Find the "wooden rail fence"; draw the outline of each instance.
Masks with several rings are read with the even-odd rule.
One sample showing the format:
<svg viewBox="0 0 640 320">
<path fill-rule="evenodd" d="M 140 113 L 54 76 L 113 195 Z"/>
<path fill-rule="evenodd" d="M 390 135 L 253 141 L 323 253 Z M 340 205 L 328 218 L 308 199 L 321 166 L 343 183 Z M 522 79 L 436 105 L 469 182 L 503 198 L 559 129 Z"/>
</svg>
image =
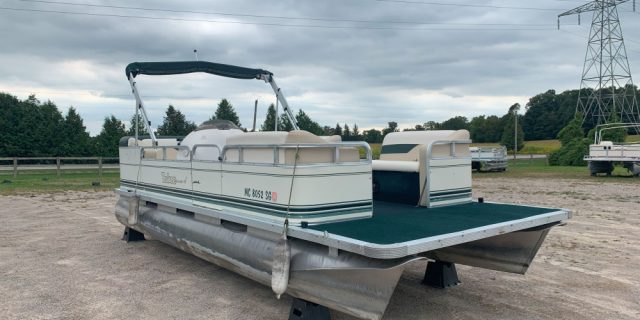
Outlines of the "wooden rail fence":
<svg viewBox="0 0 640 320">
<path fill-rule="evenodd" d="M 58 177 L 59 177 L 64 169 L 63 161 L 73 161 L 92 162 L 88 164 L 74 164 L 75 166 L 71 169 L 90 169 L 97 168 L 99 176 L 102 177 L 103 170 L 105 166 L 105 161 L 109 162 L 115 160 L 116 165 L 117 163 L 118 157 L 0 157 L 0 162 L 10 162 L 11 164 L 7 166 L 0 165 L 0 168 L 6 169 L 7 167 L 12 169 L 14 178 L 18 175 L 19 165 L 20 162 L 36 162 L 55 161 L 55 169 Z M 26 167 L 30 170 L 38 169 L 39 170 L 45 170 L 53 168 L 54 164 L 39 163 L 35 164 L 23 165 L 23 168 Z M 95 162 L 95 167 L 92 163 Z M 66 164 L 69 166 L 73 164 Z"/>
</svg>

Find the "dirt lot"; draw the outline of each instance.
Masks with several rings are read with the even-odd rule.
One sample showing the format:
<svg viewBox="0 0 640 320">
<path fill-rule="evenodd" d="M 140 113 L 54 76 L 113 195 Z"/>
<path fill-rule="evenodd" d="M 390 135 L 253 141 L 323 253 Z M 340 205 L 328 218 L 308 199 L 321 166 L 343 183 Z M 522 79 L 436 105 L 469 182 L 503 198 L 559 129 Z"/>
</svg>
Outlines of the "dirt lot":
<svg viewBox="0 0 640 320">
<path fill-rule="evenodd" d="M 163 319 L 287 319 L 291 298 L 287 296 L 278 301 L 268 288 L 156 241 L 127 244 L 120 239 L 123 228 L 113 217 L 114 195 L 109 192 L 69 192 L 64 193 L 11 196 L 0 197 L 0 319 L 122 319 L 126 318 Z M 433 289 L 420 285 L 426 262 L 416 262 L 405 270 L 385 315 L 385 319 L 640 319 L 640 181 L 603 181 L 585 183 L 581 181 L 544 179 L 525 180 L 483 177 L 474 181 L 475 196 L 482 196 L 489 201 L 515 202 L 570 208 L 575 216 L 567 225 L 553 229 L 525 277 L 458 265 L 462 285 L 444 290 Z M 345 315 L 333 312 L 335 319 L 352 319 Z"/>
</svg>

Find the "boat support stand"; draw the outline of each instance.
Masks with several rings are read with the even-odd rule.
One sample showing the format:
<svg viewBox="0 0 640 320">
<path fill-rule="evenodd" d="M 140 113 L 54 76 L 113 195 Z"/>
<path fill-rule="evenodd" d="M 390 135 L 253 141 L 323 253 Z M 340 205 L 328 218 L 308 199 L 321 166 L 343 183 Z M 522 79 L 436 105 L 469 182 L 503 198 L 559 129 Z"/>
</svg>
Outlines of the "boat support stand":
<svg viewBox="0 0 640 320">
<path fill-rule="evenodd" d="M 126 241 L 127 243 L 137 241 L 141 241 L 145 240 L 145 238 L 144 234 L 138 231 L 128 227 L 125 227 L 123 235 L 122 240 Z"/>
<path fill-rule="evenodd" d="M 304 300 L 297 298 L 293 298 L 293 300 L 288 320 L 330 320 L 331 318 L 330 312 L 328 308 L 324 306 L 320 305 Z"/>
<path fill-rule="evenodd" d="M 422 284 L 437 288 L 445 288 L 449 287 L 454 286 L 460 283 L 454 263 L 446 262 L 437 260 L 435 261 L 429 261 L 427 265 L 424 278 Z"/>
</svg>

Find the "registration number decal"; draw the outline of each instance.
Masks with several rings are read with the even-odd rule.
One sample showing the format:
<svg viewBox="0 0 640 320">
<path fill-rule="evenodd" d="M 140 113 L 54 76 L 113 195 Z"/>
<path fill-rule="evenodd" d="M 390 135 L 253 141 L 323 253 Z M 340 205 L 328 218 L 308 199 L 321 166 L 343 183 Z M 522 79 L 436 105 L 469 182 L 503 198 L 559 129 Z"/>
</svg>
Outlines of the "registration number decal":
<svg viewBox="0 0 640 320">
<path fill-rule="evenodd" d="M 251 188 L 244 188 L 244 197 L 248 198 L 264 200 L 273 202 L 277 202 L 278 195 L 277 192 L 269 190 L 263 190 Z"/>
</svg>

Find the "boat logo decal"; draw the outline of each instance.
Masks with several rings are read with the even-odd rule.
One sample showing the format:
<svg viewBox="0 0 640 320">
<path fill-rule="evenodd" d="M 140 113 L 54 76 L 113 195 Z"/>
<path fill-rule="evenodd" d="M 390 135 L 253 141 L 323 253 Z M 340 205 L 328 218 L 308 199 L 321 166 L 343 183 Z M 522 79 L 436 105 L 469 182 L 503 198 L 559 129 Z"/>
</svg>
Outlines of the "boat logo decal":
<svg viewBox="0 0 640 320">
<path fill-rule="evenodd" d="M 183 179 L 179 179 L 175 176 L 171 175 L 168 173 L 163 171 L 162 173 L 161 171 L 162 183 L 174 184 L 172 185 L 181 184 L 186 184 L 186 182 L 187 178 L 185 176 Z"/>
</svg>

